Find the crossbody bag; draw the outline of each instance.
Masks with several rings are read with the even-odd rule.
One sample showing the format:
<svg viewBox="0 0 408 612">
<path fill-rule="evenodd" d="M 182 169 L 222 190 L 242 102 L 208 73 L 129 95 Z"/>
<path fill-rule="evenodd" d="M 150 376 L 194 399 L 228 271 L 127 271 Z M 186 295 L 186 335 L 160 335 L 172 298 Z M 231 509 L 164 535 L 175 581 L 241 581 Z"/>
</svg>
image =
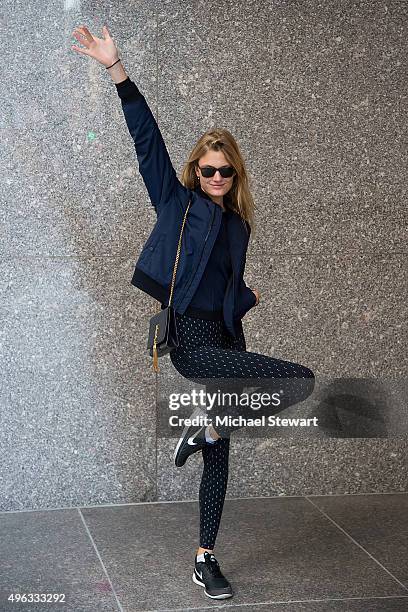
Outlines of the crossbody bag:
<svg viewBox="0 0 408 612">
<path fill-rule="evenodd" d="M 163 309 L 159 306 L 159 311 L 150 319 L 147 349 L 151 357 L 153 357 L 153 370 L 158 373 L 158 358 L 168 353 L 176 348 L 179 344 L 179 340 L 177 330 L 175 310 L 171 304 L 180 253 L 182 241 L 182 236 L 187 215 L 192 200 L 190 200 L 186 209 L 181 229 L 175 261 L 173 269 L 173 273 L 170 291 L 169 303 L 167 307 Z"/>
</svg>

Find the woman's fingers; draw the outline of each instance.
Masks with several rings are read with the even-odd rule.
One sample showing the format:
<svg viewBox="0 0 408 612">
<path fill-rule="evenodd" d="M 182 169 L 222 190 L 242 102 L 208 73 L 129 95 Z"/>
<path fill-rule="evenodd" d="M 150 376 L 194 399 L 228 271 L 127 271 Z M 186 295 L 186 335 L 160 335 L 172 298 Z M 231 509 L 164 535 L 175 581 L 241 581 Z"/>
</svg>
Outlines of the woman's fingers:
<svg viewBox="0 0 408 612">
<path fill-rule="evenodd" d="M 87 49 L 89 48 L 89 43 L 86 41 L 84 39 L 80 34 L 74 31 L 72 35 L 82 44 L 87 48 L 85 49 L 81 48 L 75 45 L 72 45 L 71 48 L 79 52 L 89 56 L 90 54 Z"/>
<path fill-rule="evenodd" d="M 71 48 L 79 52 L 89 56 L 90 54 L 89 55 L 88 51 L 74 45 L 72 45 Z"/>
<path fill-rule="evenodd" d="M 73 36 L 86 47 L 89 48 L 91 43 L 95 41 L 94 40 L 93 37 L 84 33 L 81 28 L 77 28 L 73 33 Z"/>
<path fill-rule="evenodd" d="M 84 40 L 83 36 L 76 32 L 75 32 L 71 35 L 74 37 L 82 44 L 88 48 L 89 44 L 86 40 Z"/>
<path fill-rule="evenodd" d="M 82 49 L 75 45 L 70 46 L 73 50 L 91 57 L 106 66 L 110 66 L 113 62 L 118 53 L 115 43 L 111 37 L 107 27 L 104 25 L 102 30 L 103 38 L 94 37 L 86 26 L 81 25 L 76 28 L 72 34 L 86 49 Z"/>
<path fill-rule="evenodd" d="M 87 27 L 85 26 L 79 26 L 81 27 L 77 29 L 80 30 L 86 38 L 86 40 L 90 43 L 94 42 L 94 38 Z"/>
<path fill-rule="evenodd" d="M 256 297 L 256 306 L 259 303 L 260 299 L 260 294 L 258 290 L 256 289 L 251 289 L 255 295 Z"/>
</svg>

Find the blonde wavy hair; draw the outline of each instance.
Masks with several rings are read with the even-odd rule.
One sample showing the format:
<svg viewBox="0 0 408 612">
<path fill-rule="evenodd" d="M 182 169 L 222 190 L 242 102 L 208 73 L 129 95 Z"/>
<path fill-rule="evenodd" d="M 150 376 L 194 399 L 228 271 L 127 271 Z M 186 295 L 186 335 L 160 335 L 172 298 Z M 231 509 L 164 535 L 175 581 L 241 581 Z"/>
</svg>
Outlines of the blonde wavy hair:
<svg viewBox="0 0 408 612">
<path fill-rule="evenodd" d="M 240 217 L 250 225 L 251 231 L 251 237 L 255 226 L 254 212 L 255 208 L 255 204 L 250 191 L 249 181 L 244 161 L 237 143 L 232 134 L 226 129 L 221 128 L 215 129 L 214 128 L 206 131 L 199 139 L 190 154 L 187 161 L 183 167 L 180 179 L 184 186 L 190 189 L 195 189 L 199 183 L 195 171 L 198 167 L 198 160 L 209 151 L 222 151 L 227 161 L 236 170 L 231 188 L 224 198 L 228 207 L 235 211 Z"/>
</svg>

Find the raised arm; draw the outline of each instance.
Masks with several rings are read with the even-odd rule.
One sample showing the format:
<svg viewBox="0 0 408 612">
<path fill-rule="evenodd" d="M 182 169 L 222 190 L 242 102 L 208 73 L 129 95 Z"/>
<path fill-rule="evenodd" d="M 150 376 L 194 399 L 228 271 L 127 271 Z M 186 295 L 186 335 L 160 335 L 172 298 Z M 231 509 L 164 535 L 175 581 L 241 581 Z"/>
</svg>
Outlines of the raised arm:
<svg viewBox="0 0 408 612">
<path fill-rule="evenodd" d="M 93 58 L 106 67 L 113 80 L 122 103 L 122 107 L 129 132 L 133 139 L 139 164 L 139 169 L 153 205 L 158 215 L 177 190 L 179 196 L 185 195 L 186 189 L 178 179 L 156 121 L 143 95 L 127 75 L 120 61 L 117 48 L 106 26 L 102 27 L 104 38 L 100 39 L 92 34 L 86 26 L 79 26 L 73 33 L 76 39 L 84 45 L 85 49 L 73 45 L 71 49 Z"/>
<path fill-rule="evenodd" d="M 176 189 L 184 189 L 177 177 L 169 156 L 166 146 L 156 121 L 144 97 L 134 82 L 128 77 L 124 81 L 115 84 L 118 93 L 129 132 L 134 142 L 139 168 L 151 201 L 157 213 L 161 211 Z"/>
</svg>

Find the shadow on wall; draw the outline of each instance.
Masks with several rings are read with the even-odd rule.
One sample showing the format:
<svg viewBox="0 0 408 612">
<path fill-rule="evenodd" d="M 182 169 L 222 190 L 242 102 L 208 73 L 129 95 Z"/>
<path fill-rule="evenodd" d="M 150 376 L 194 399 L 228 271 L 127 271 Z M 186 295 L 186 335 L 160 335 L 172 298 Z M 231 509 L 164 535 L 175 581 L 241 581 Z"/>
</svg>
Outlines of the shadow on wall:
<svg viewBox="0 0 408 612">
<path fill-rule="evenodd" d="M 318 393 L 316 405 L 312 415 L 318 417 L 319 428 L 324 431 L 327 437 L 344 438 L 384 438 L 403 435 L 408 432 L 408 419 L 403 407 L 406 406 L 406 385 L 399 381 L 380 381 L 373 379 L 347 378 L 333 381 L 322 387 Z"/>
</svg>

